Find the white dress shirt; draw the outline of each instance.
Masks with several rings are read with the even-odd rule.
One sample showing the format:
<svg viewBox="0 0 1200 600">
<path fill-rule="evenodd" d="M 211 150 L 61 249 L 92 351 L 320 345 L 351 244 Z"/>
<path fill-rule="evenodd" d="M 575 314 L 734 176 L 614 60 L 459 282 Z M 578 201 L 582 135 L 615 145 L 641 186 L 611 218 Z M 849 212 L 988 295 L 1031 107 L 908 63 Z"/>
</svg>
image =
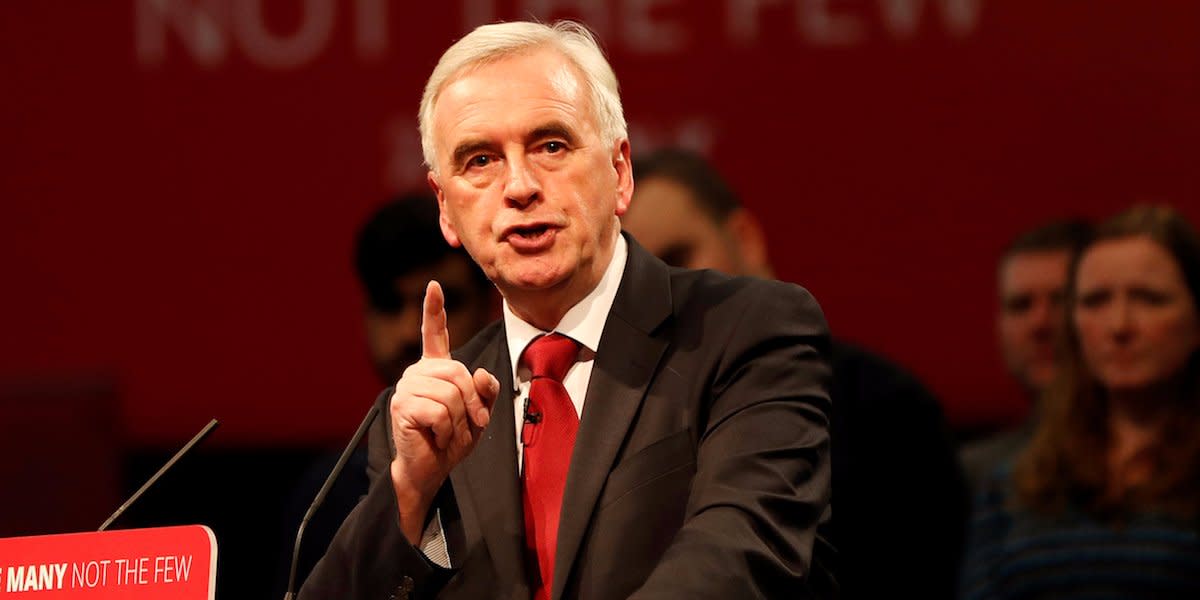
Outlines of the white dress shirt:
<svg viewBox="0 0 1200 600">
<path fill-rule="evenodd" d="M 612 259 L 596 287 L 582 300 L 571 308 L 551 331 L 543 331 L 516 317 L 505 299 L 503 315 L 514 384 L 514 420 L 518 469 L 522 467 L 522 447 L 521 432 L 523 425 L 524 407 L 531 384 L 531 374 L 528 368 L 519 365 L 520 356 L 529 343 L 539 336 L 555 332 L 575 340 L 581 346 L 578 358 L 568 371 L 563 382 L 578 416 L 582 416 L 585 397 L 601 336 L 623 274 L 627 256 L 627 243 L 619 234 Z"/>
<path fill-rule="evenodd" d="M 601 336 L 622 278 L 627 259 L 627 242 L 618 234 L 612 258 L 597 286 L 582 300 L 571 308 L 551 331 L 543 331 L 514 315 L 506 299 L 502 308 L 513 379 L 514 423 L 518 469 L 523 467 L 522 429 L 525 403 L 531 383 L 531 374 L 528 368 L 519 366 L 519 359 L 526 346 L 540 335 L 556 332 L 571 338 L 581 345 L 577 360 L 568 371 L 563 382 L 578 415 L 582 416 L 585 397 Z M 424 530 L 419 548 L 428 559 L 444 568 L 451 567 L 439 511 Z"/>
</svg>

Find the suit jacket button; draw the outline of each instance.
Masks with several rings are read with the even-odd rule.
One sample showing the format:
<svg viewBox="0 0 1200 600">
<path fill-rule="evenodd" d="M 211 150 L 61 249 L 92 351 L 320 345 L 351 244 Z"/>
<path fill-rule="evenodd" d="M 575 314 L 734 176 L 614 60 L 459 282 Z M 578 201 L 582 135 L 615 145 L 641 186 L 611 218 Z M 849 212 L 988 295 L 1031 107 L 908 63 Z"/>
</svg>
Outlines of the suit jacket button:
<svg viewBox="0 0 1200 600">
<path fill-rule="evenodd" d="M 407 576 L 403 576 L 399 585 L 394 593 L 390 595 L 389 600 L 409 600 L 412 591 L 414 587 L 414 583 L 411 577 Z"/>
</svg>

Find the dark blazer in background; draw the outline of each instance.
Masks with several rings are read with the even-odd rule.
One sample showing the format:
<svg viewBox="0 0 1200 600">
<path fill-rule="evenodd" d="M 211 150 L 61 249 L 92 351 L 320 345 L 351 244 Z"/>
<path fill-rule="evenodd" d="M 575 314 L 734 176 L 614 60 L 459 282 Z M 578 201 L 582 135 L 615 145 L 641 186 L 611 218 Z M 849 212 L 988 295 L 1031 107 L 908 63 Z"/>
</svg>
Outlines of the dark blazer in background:
<svg viewBox="0 0 1200 600">
<path fill-rule="evenodd" d="M 834 413 L 832 418 L 833 518 L 825 530 L 838 551 L 837 564 L 842 600 L 888 598 L 903 588 L 904 595 L 925 600 L 950 600 L 955 598 L 960 560 L 964 548 L 969 496 L 937 399 L 914 376 L 882 357 L 835 339 L 832 356 Z"/>
<path fill-rule="evenodd" d="M 552 595 L 556 599 L 805 597 L 826 579 L 808 578 L 818 522 L 827 517 L 830 489 L 828 329 L 817 303 L 804 289 L 785 283 L 669 268 L 628 238 L 629 253 L 624 275 L 599 343 L 564 494 Z M 370 488 L 302 589 L 302 600 L 398 597 L 529 598 L 514 426 L 513 395 L 501 393 L 479 446 L 453 470 L 436 503 L 447 537 L 453 569 L 434 567 L 401 535 L 388 467 L 393 455 L 389 418 L 380 418 L 370 437 Z M 502 321 L 491 325 L 454 355 L 471 369 L 484 366 L 500 380 L 502 391 L 514 388 Z M 387 416 L 390 389 L 377 399 Z"/>
</svg>

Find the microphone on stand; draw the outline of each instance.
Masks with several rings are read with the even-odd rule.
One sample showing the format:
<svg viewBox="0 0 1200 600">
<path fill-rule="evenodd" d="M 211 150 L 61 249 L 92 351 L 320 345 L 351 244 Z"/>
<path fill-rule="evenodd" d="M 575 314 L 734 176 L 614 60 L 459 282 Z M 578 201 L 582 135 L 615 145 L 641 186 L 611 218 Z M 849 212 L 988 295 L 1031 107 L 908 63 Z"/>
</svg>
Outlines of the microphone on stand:
<svg viewBox="0 0 1200 600">
<path fill-rule="evenodd" d="M 341 455 L 302 519 L 298 529 L 294 545 L 287 590 L 284 599 L 291 600 L 295 599 L 295 581 L 303 533 L 307 524 L 324 501 L 354 450 L 358 446 L 369 427 L 380 411 L 378 404 L 373 404 Z"/>
<path fill-rule="evenodd" d="M 215 419 L 211 419 L 209 423 L 186 444 L 127 500 L 96 530 L 103 533 L 117 518 L 121 516 L 130 505 L 142 496 L 145 491 L 150 487 L 168 470 L 196 445 L 210 434 L 220 423 Z"/>
</svg>

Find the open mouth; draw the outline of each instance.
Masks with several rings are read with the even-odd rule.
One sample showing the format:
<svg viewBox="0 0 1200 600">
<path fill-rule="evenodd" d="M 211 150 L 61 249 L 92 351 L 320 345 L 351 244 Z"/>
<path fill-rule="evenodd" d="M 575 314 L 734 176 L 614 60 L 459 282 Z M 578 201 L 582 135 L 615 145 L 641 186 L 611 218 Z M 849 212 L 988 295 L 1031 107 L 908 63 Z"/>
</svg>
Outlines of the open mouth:
<svg viewBox="0 0 1200 600">
<path fill-rule="evenodd" d="M 556 230 L 558 229 L 547 224 L 534 224 L 525 226 L 516 226 L 509 229 L 506 236 L 506 241 L 518 251 L 537 251 L 549 246 L 553 241 Z"/>
<path fill-rule="evenodd" d="M 510 230 L 510 236 L 518 236 L 525 239 L 535 239 L 544 234 L 551 228 L 548 225 L 541 224 L 537 225 L 515 227 Z"/>
</svg>

